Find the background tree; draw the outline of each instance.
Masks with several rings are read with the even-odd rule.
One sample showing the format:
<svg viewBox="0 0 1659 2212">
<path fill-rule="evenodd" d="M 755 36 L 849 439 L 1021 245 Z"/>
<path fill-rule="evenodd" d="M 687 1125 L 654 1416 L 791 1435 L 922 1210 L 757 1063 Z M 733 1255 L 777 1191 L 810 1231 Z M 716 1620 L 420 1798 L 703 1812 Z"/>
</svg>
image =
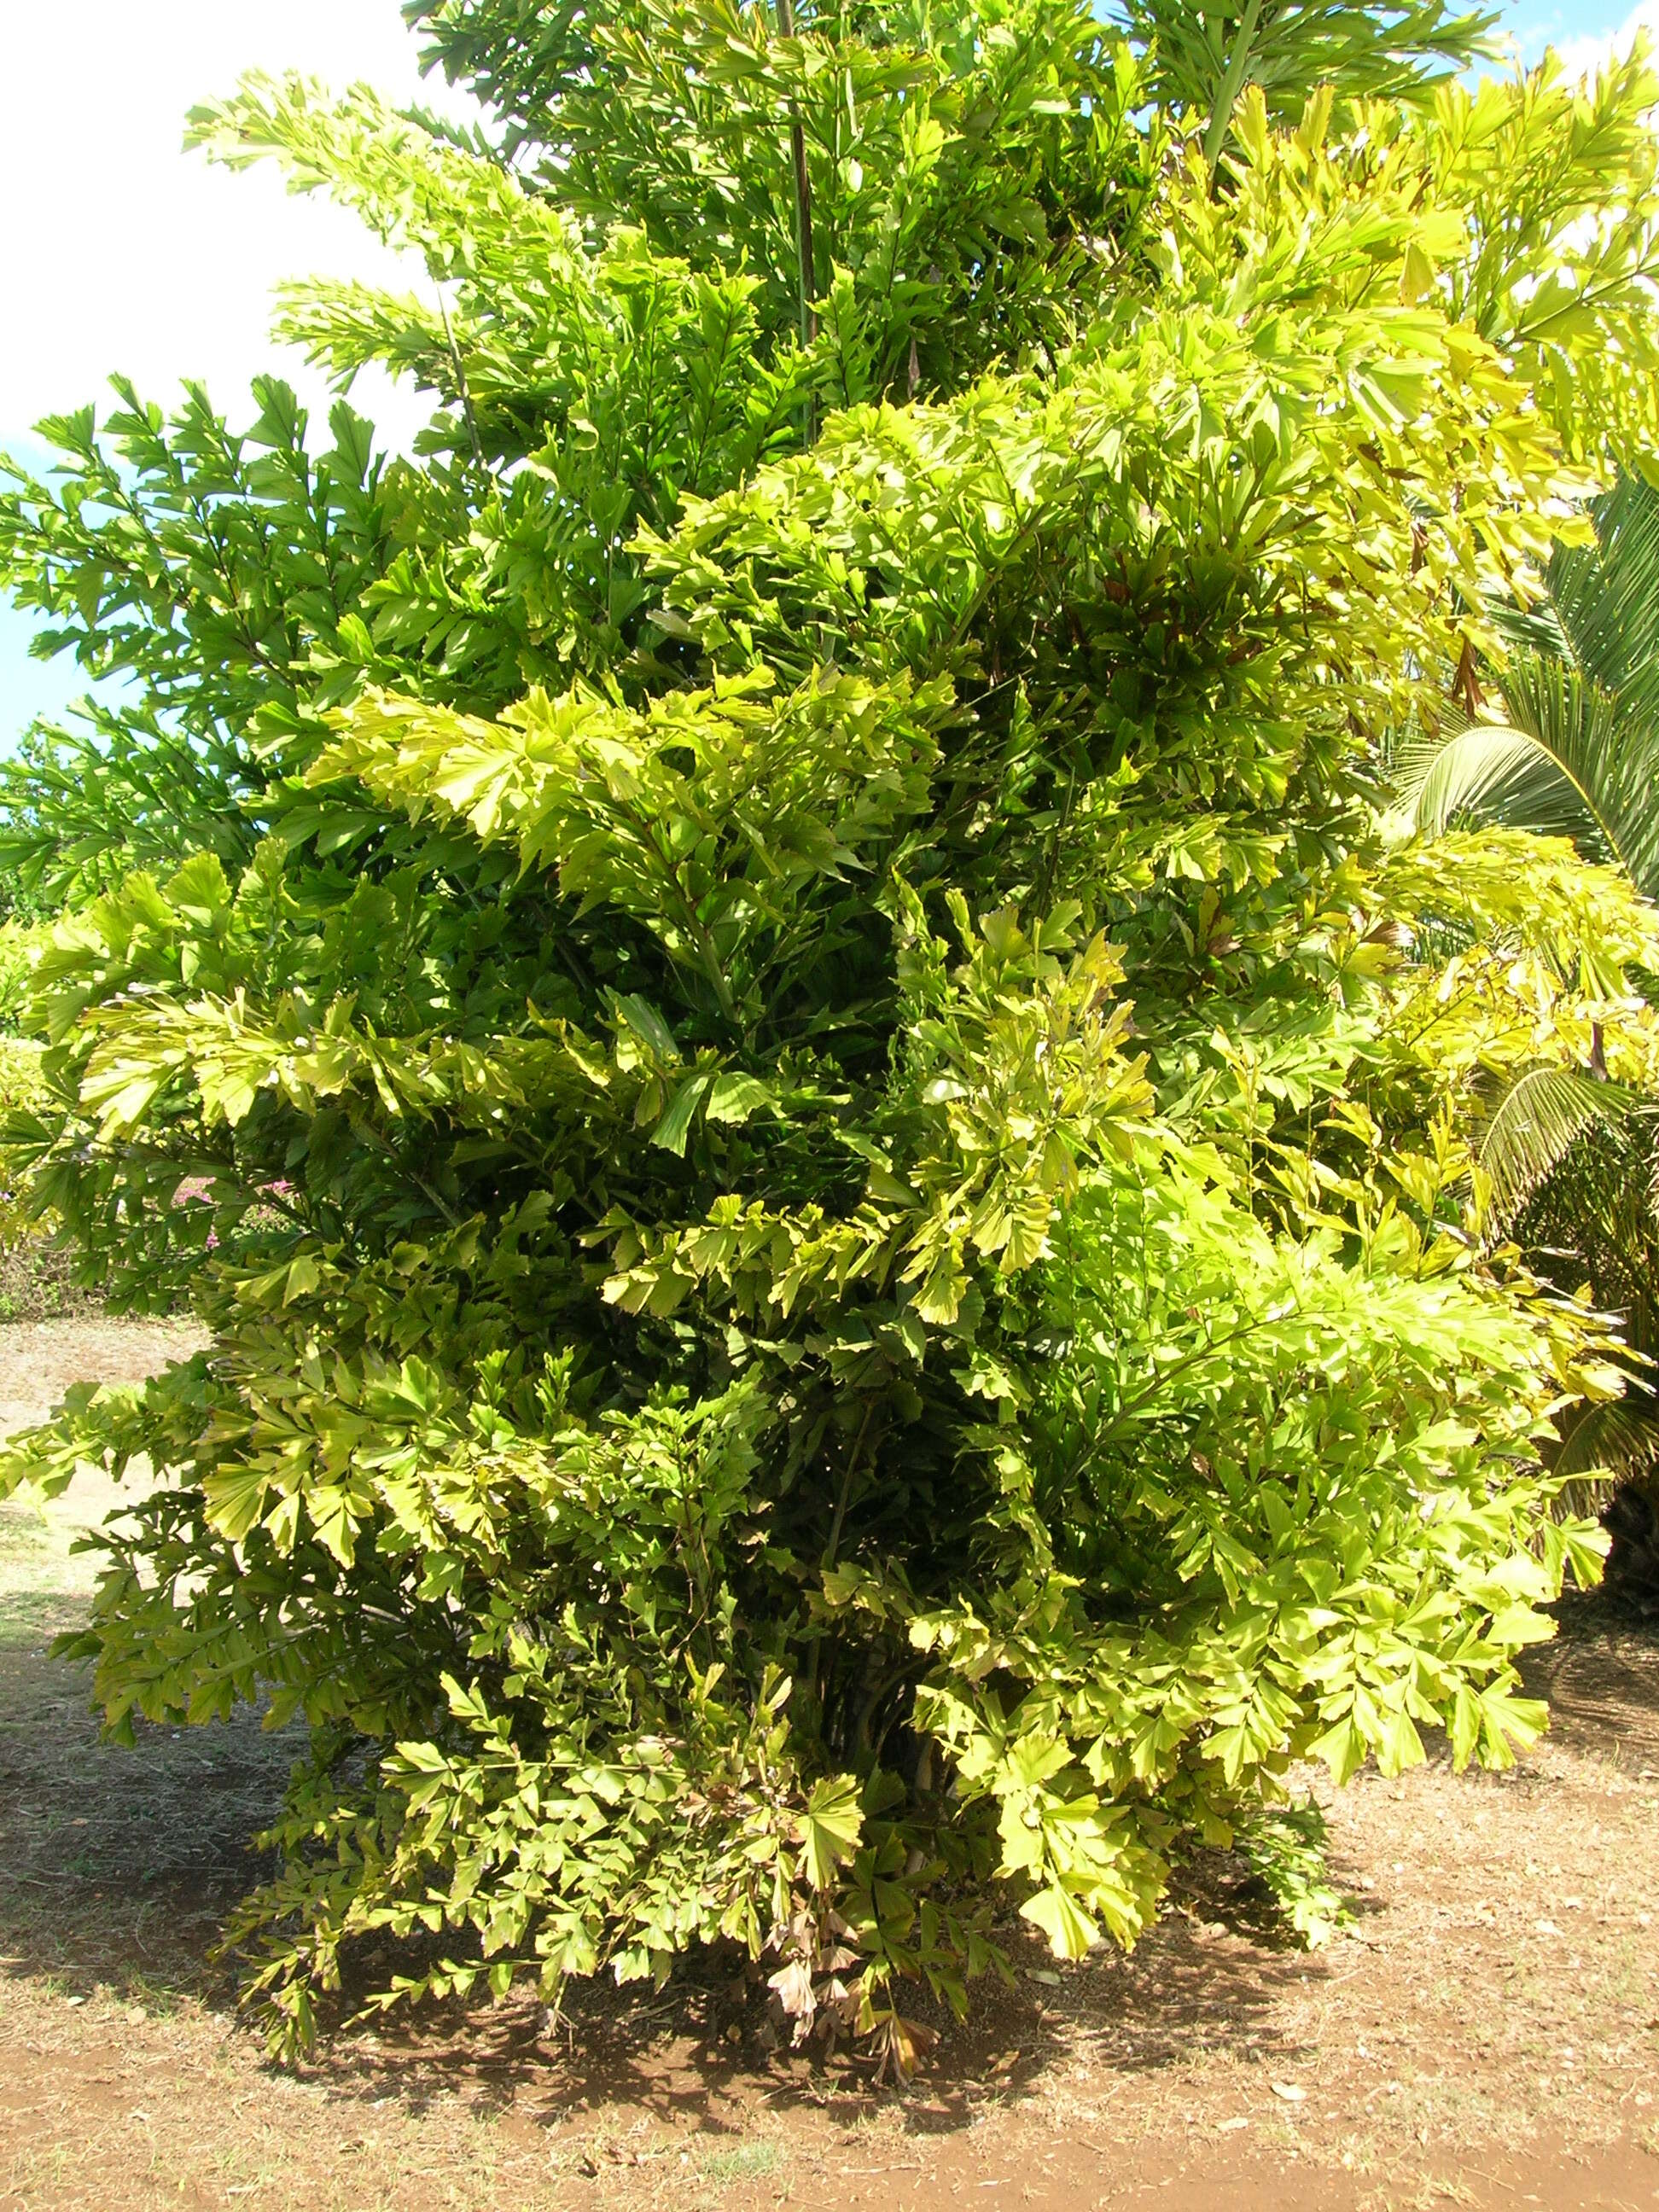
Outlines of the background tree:
<svg viewBox="0 0 1659 2212">
<path fill-rule="evenodd" d="M 1563 1400 L 1619 1388 L 1602 1325 L 1479 1239 L 1470 1138 L 1490 1073 L 1642 1038 L 1659 932 L 1626 881 L 1556 842 L 1498 830 L 1389 843 L 1379 813 L 1399 733 L 1439 713 L 1439 678 L 1500 648 L 1487 604 L 1528 598 L 1585 500 L 1648 425 L 1657 88 L 1638 55 L 1583 94 L 1532 78 L 1358 108 L 1316 89 L 1291 129 L 1247 87 L 1221 164 L 1090 16 L 1039 0 L 948 20 L 671 5 L 541 16 L 473 64 L 514 94 L 513 158 L 353 95 L 255 82 L 196 125 L 226 159 L 272 155 L 424 259 L 427 295 L 297 288 L 288 320 L 340 378 L 387 360 L 438 401 L 417 464 L 323 471 L 366 569 L 336 592 L 283 466 L 228 440 L 219 490 L 181 500 L 154 609 L 102 589 L 131 530 L 68 491 L 24 483 L 8 507 L 11 571 L 93 665 L 130 629 L 140 714 L 242 601 L 208 553 L 238 517 L 273 596 L 206 720 L 235 757 L 223 787 L 248 850 L 121 876 L 60 927 L 38 974 L 54 1110 L 14 1124 L 10 1148 L 120 1302 L 189 1297 L 213 1344 L 140 1392 L 82 1392 L 7 1467 L 54 1483 L 88 1452 L 161 1478 L 124 1523 L 86 1636 L 110 1722 L 204 1720 L 259 1695 L 311 1734 L 276 1838 L 283 1865 L 237 1923 L 288 2044 L 365 1938 L 414 1938 L 383 1999 L 592 1972 L 661 1977 L 689 1945 L 723 1936 L 767 1958 L 786 2008 L 867 2032 L 900 2069 L 916 2055 L 907 1981 L 957 2006 L 988 1963 L 992 1875 L 1063 1957 L 1136 1934 L 1186 1856 L 1237 1844 L 1313 1937 L 1334 1909 L 1290 1768 L 1417 1759 L 1425 1723 L 1496 1764 L 1542 1725 L 1513 1667 L 1566 1572 L 1595 1572 L 1595 1531 L 1558 1513 L 1545 1454 Z M 38 782 L 16 804 L 50 844 L 52 795 Z"/>
<path fill-rule="evenodd" d="M 1492 58 L 1495 14 L 1455 14 L 1440 0 L 1380 7 L 1304 3 L 1304 0 L 1249 0 L 1238 9 L 1193 4 L 1187 0 L 1129 0 L 1123 11 L 1132 33 L 1150 55 L 1152 86 L 1163 103 L 1200 134 L 1204 155 L 1213 172 L 1228 140 L 1239 100 L 1250 88 L 1260 91 L 1273 121 L 1295 125 L 1312 87 L 1326 83 L 1345 100 L 1383 100 L 1426 106 L 1437 85 L 1479 58 Z"/>
<path fill-rule="evenodd" d="M 1659 492 L 1632 473 L 1595 504 L 1594 543 L 1554 551 L 1543 597 L 1530 607 L 1495 610 L 1508 647 L 1474 720 L 1452 712 L 1437 739 L 1410 749 L 1402 763 L 1404 795 L 1417 828 L 1437 831 L 1459 820 L 1486 821 L 1569 838 L 1587 859 L 1620 869 L 1647 898 L 1659 891 Z M 1659 1448 L 1648 1364 L 1659 1352 L 1659 1157 L 1655 1148 L 1653 1042 L 1645 1036 L 1610 1081 L 1604 1040 L 1592 1036 L 1589 1060 L 1578 1070 L 1546 1062 L 1513 1079 L 1494 1097 L 1479 1146 L 1498 1229 L 1512 1231 L 1567 1290 L 1587 1279 L 1598 1304 L 1620 1315 L 1626 1340 L 1638 1358 L 1624 1399 L 1580 1412 L 1557 1465 L 1573 1471 L 1613 1465 L 1634 1476 L 1608 1508 L 1616 1538 L 1608 1575 L 1641 1602 L 1659 1600 L 1659 1492 L 1649 1474 Z"/>
</svg>

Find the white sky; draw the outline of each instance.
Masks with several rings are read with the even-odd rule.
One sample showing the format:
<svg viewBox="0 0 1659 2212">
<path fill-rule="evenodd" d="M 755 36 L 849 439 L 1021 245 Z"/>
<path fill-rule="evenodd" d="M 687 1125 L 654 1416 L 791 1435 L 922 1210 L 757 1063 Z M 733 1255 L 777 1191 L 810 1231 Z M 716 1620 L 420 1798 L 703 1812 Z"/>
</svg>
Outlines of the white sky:
<svg viewBox="0 0 1659 2212">
<path fill-rule="evenodd" d="M 1569 74 L 1587 76 L 1614 54 L 1626 54 L 1638 29 L 1647 30 L 1650 42 L 1659 45 L 1659 0 L 1641 0 L 1611 33 L 1599 27 L 1605 8 L 1595 5 L 1569 12 L 1565 23 L 1553 33 L 1553 40 Z"/>
<path fill-rule="evenodd" d="M 271 289 L 283 279 L 316 273 L 418 283 L 352 216 L 318 198 L 289 196 L 274 164 L 232 173 L 180 149 L 186 110 L 198 100 L 230 92 L 244 69 L 297 70 L 340 88 L 363 79 L 388 96 L 463 112 L 465 100 L 417 71 L 417 45 L 392 0 L 0 0 L 0 447 L 38 467 L 46 459 L 29 428 L 42 416 L 96 402 L 101 413 L 114 402 L 105 380 L 112 370 L 131 375 L 144 397 L 171 406 L 183 376 L 200 379 L 234 426 L 251 419 L 247 386 L 253 374 L 275 370 L 289 377 L 314 410 L 326 410 L 326 385 L 296 354 L 275 349 L 269 337 Z M 30 626 L 0 594 L 0 754 L 37 713 L 58 710 L 85 687 L 70 659 L 40 664 L 27 655 Z M 384 442 L 404 446 L 428 411 L 418 398 L 368 372 L 354 386 L 352 402 L 377 422 Z"/>
<path fill-rule="evenodd" d="M 205 380 L 220 409 L 240 416 L 251 374 L 276 365 L 267 334 L 271 288 L 282 278 L 316 272 L 377 276 L 396 266 L 350 216 L 316 198 L 289 196 L 273 165 L 232 173 L 180 151 L 185 111 L 198 100 L 230 91 L 245 68 L 296 69 L 341 87 L 362 78 L 393 98 L 454 105 L 441 78 L 423 82 L 396 0 L 0 0 L 0 446 L 15 446 L 41 415 L 106 398 L 103 378 L 114 368 L 131 375 L 145 395 L 170 403 L 184 374 Z M 283 370 L 305 382 L 303 365 L 287 355 Z"/>
</svg>

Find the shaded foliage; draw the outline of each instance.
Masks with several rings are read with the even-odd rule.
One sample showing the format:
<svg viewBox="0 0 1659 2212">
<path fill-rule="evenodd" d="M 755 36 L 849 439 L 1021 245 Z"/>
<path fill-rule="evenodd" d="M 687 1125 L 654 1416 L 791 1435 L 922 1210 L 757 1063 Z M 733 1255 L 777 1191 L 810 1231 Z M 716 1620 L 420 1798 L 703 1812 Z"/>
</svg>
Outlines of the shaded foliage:
<svg viewBox="0 0 1659 2212">
<path fill-rule="evenodd" d="M 1595 503 L 1594 540 L 1555 550 L 1537 600 L 1494 610 L 1510 649 L 1492 675 L 1492 695 L 1478 718 L 1405 750 L 1401 785 L 1415 824 L 1437 830 L 1461 817 L 1568 836 L 1585 858 L 1618 868 L 1647 896 L 1659 891 L 1659 823 L 1652 798 L 1659 776 L 1659 490 L 1632 471 Z M 1651 1363 L 1659 1353 L 1655 1305 L 1659 1266 L 1654 1098 L 1659 1066 L 1650 1030 L 1627 1031 L 1613 1082 L 1603 1036 L 1593 1031 L 1581 1067 L 1534 1066 L 1496 1096 L 1478 1149 L 1492 1183 L 1492 1217 L 1532 1249 L 1542 1271 L 1570 1291 L 1586 1285 L 1599 1306 L 1618 1314 L 1632 1353 L 1630 1389 L 1621 1402 L 1584 1410 L 1571 1425 L 1559 1466 L 1578 1480 L 1613 1470 L 1632 1477 L 1613 1520 L 1626 1535 L 1614 1579 L 1651 1588 L 1659 1487 L 1650 1473 L 1659 1449 Z"/>
</svg>

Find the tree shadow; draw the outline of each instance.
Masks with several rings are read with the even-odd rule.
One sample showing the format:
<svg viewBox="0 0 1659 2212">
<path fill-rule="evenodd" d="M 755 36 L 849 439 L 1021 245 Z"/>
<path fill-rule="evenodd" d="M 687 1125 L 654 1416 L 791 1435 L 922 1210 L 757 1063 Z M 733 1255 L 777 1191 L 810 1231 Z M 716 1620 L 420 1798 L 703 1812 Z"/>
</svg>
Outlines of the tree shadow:
<svg viewBox="0 0 1659 2212">
<path fill-rule="evenodd" d="M 82 1594 L 47 1590 L 8 1595 L 0 1656 L 0 1958 L 10 1971 L 49 1976 L 80 1996 L 103 1986 L 123 1995 L 190 1995 L 211 2001 L 227 1990 L 226 1977 L 208 1958 L 225 1911 L 263 1870 L 249 1839 L 272 1815 L 303 1740 L 299 1731 L 270 1734 L 251 1711 L 205 1728 L 170 1730 L 140 1723 L 137 1751 L 104 1741 L 90 1704 L 90 1668 L 50 1657 L 51 1637 L 85 1617 Z"/>
<path fill-rule="evenodd" d="M 392 2096 L 416 2114 L 443 2096 L 547 2128 L 623 2111 L 708 2135 L 744 2134 L 759 2106 L 781 2113 L 810 2106 L 848 2123 L 896 2100 L 907 2133 L 945 2135 L 973 2124 L 991 2104 L 1017 2106 L 1045 2098 L 1055 2071 L 1097 2054 L 1121 2072 L 1147 2074 L 1176 2069 L 1229 2046 L 1243 2063 L 1289 2069 L 1303 2054 L 1274 2022 L 1287 1984 L 1327 1971 L 1307 1954 L 1262 1938 L 1261 1904 L 1251 1886 L 1217 1867 L 1183 1884 L 1176 1907 L 1127 1958 L 1114 1952 L 1062 1970 L 1013 1917 L 995 1931 L 1008 1954 L 1012 1978 L 978 1983 L 963 2023 L 919 1993 L 904 2008 L 939 2038 L 923 2075 L 902 2094 L 873 2080 L 874 2062 L 853 2051 L 781 2042 L 762 1977 L 710 1954 L 688 1961 L 657 1996 L 592 1984 L 575 1988 L 556 2023 L 536 2002 L 515 1998 L 486 2008 L 447 2007 L 330 2041 L 307 2070 L 337 2095 L 373 2103 Z"/>
<path fill-rule="evenodd" d="M 143 1729 L 137 1753 L 103 1742 L 88 1705 L 88 1670 L 48 1658 L 46 1636 L 82 1603 L 72 1593 L 45 1593 L 0 1644 L 0 1972 L 52 1980 L 70 1996 L 106 1989 L 154 2004 L 185 1997 L 233 2020 L 234 1976 L 210 1956 L 227 1911 L 264 1871 L 248 1841 L 274 1815 L 302 1733 L 266 1731 L 252 1712 L 200 1729 Z M 433 2008 L 353 2029 L 349 1990 L 308 2075 L 344 2102 L 368 2106 L 392 2100 L 417 2116 L 440 2097 L 540 2129 L 623 2112 L 714 2136 L 742 2134 L 757 2112 L 811 2106 L 852 2121 L 881 2096 L 870 2061 L 854 2051 L 788 2047 L 760 1971 L 713 1953 L 685 1961 L 662 1992 L 581 1984 L 556 2022 L 531 1997 Z M 1091 2059 L 1121 2075 L 1158 2075 L 1225 2053 L 1243 2065 L 1290 2071 L 1306 2056 L 1281 2027 L 1289 1986 L 1330 1978 L 1328 1959 L 1289 1948 L 1239 1862 L 1213 1851 L 1183 1869 L 1166 1915 L 1127 1957 L 1114 1952 L 1059 1970 L 1014 1914 L 997 1927 L 1011 1978 L 978 1983 L 966 2023 L 920 1995 L 906 2005 L 939 2039 L 927 2073 L 902 2100 L 902 2125 L 918 2136 L 951 2133 L 996 2105 L 1042 2100 L 1060 2073 Z M 1528 1655 L 1528 1683 L 1565 1698 L 1562 1735 L 1634 1756 L 1650 1732 L 1659 1755 L 1659 1638 L 1623 1637 L 1576 1620 L 1571 1634 Z M 382 1972 L 396 1963 L 389 1952 L 362 1965 Z M 1372 1910 L 1354 1882 L 1355 1911 Z"/>
<path fill-rule="evenodd" d="M 88 1705 L 88 1670 L 49 1658 L 46 1640 L 78 1607 L 74 1594 L 44 1592 L 0 1645 L 0 1972 L 49 1980 L 70 1997 L 106 1990 L 154 2006 L 187 1999 L 233 2020 L 235 1977 L 211 1956 L 226 1912 L 264 1870 L 248 1839 L 273 1817 L 303 1735 L 270 1732 L 249 1711 L 198 1729 L 142 1727 L 137 1752 L 104 1742 Z M 337 2008 L 337 2027 L 305 2070 L 340 2099 L 369 2105 L 391 2098 L 417 2114 L 440 2096 L 547 2127 L 617 2107 L 713 2134 L 741 2132 L 757 2108 L 811 2105 L 850 2118 L 871 2108 L 872 2063 L 855 2051 L 789 2047 L 760 1969 L 710 1953 L 684 1962 L 662 1992 L 581 1984 L 556 2022 L 531 1997 L 441 2007 L 353 2029 L 349 1989 Z M 939 2038 L 932 2065 L 904 2103 L 906 2124 L 922 2134 L 961 2127 L 988 2104 L 1039 2097 L 1054 2065 L 1104 2044 L 1116 2066 L 1146 2071 L 1180 2064 L 1224 2041 L 1243 2054 L 1291 2063 L 1268 2023 L 1283 1983 L 1310 1963 L 1271 1939 L 1259 1896 L 1219 1853 L 1186 1875 L 1171 1913 L 1127 1959 L 1115 1954 L 1060 1972 L 1015 1915 L 998 1927 L 1012 1979 L 981 1981 L 966 2024 L 920 1993 L 906 2008 Z M 366 1980 L 398 1963 L 390 1951 L 362 1963 Z"/>
<path fill-rule="evenodd" d="M 1568 1593 L 1553 1609 L 1558 1632 L 1553 1642 L 1529 1646 L 1522 1656 L 1521 1671 L 1528 1694 L 1546 1699 L 1551 1709 L 1551 1738 L 1567 1748 L 1582 1750 L 1638 1772 L 1645 1769 L 1659 1774 L 1659 1622 L 1635 1618 L 1604 1589 Z"/>
</svg>

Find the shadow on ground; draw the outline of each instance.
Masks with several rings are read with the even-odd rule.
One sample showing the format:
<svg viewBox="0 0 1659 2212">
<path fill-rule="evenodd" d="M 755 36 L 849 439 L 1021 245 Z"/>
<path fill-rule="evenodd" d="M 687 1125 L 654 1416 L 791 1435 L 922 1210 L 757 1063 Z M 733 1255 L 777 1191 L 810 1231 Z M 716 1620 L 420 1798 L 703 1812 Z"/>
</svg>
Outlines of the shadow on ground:
<svg viewBox="0 0 1659 2212">
<path fill-rule="evenodd" d="M 105 1990 L 160 2008 L 185 1998 L 230 2020 L 236 2007 L 232 1975 L 210 1955 L 225 1913 L 261 1874 L 248 1839 L 274 1815 L 301 1734 L 265 1732 L 252 1713 L 195 1730 L 144 1729 L 137 1753 L 100 1741 L 84 1667 L 50 1658 L 48 1636 L 81 1614 L 82 1597 L 48 1589 L 12 1606 L 0 1656 L 0 1972 L 46 1979 L 73 2001 Z M 441 2010 L 332 2038 L 307 2074 L 332 2095 L 370 2105 L 392 2100 L 416 2116 L 441 2096 L 534 2124 L 622 2105 L 657 2119 L 739 2134 L 755 2109 L 868 2102 L 869 2063 L 847 2052 L 798 2053 L 779 2044 L 763 1974 L 733 1958 L 703 1957 L 657 1995 L 599 1985 L 578 1990 L 557 2023 L 530 1998 Z M 941 2037 L 925 2097 L 911 2102 L 907 2129 L 939 2134 L 966 2125 L 988 2087 L 1009 2101 L 1042 2098 L 1054 2066 L 1109 2039 L 1114 2069 L 1151 2075 L 1219 2054 L 1276 2079 L 1309 2057 L 1275 2022 L 1298 2015 L 1280 2000 L 1332 1975 L 1329 1961 L 1285 1948 L 1236 1862 L 1216 1853 L 1186 1871 L 1169 1915 L 1129 1958 L 1110 1955 L 1061 1978 L 1012 1915 L 998 1930 L 1013 1964 L 1008 1985 L 981 1984 L 968 2025 L 922 2002 L 915 2008 Z M 1528 1686 L 1554 1699 L 1562 1741 L 1634 1771 L 1659 1770 L 1659 1638 L 1585 1604 L 1568 1610 L 1559 1642 L 1528 1654 Z M 384 1974 L 398 1962 L 388 1952 L 364 1965 Z"/>
<path fill-rule="evenodd" d="M 1522 1669 L 1528 1693 L 1547 1700 L 1552 1712 L 1552 1735 L 1564 1743 L 1638 1771 L 1645 1767 L 1659 1772 L 1659 1620 L 1638 1620 L 1595 1592 L 1567 1598 L 1557 1607 L 1558 1633 L 1553 1643 L 1530 1647 L 1523 1656 Z"/>
<path fill-rule="evenodd" d="M 223 1917 L 264 1870 L 249 1840 L 275 1814 L 302 1732 L 267 1733 L 251 1712 L 195 1729 L 142 1728 L 137 1751 L 102 1741 L 89 1703 L 89 1669 L 50 1657 L 48 1638 L 80 1613 L 76 1594 L 44 1591 L 10 1608 L 9 1635 L 0 1649 L 0 1972 L 44 1978 L 73 1999 L 106 1991 L 155 2006 L 187 1998 L 231 2018 L 236 2008 L 234 1975 L 212 1955 Z M 532 1999 L 442 2008 L 331 2039 L 313 2070 L 337 2094 L 374 2102 L 392 2095 L 414 2111 L 461 2087 L 481 2109 L 520 2103 L 528 2087 L 550 2112 L 623 2102 L 664 2118 L 709 2113 L 740 2094 L 779 2106 L 867 2095 L 869 2063 L 846 2052 L 796 2053 L 777 2039 L 763 1973 L 735 1955 L 690 1961 L 661 1993 L 598 1984 L 578 1989 L 556 2023 Z M 989 2081 L 1006 2093 L 1039 2089 L 1046 2068 L 1105 2021 L 1134 2066 L 1155 2070 L 1224 2041 L 1288 2063 L 1265 2025 L 1284 1978 L 1309 1972 L 1306 1957 L 1273 1946 L 1258 1893 L 1217 1853 L 1187 1877 L 1173 1912 L 1130 1959 L 1111 1958 L 1086 1977 L 1060 1978 L 1013 1915 L 997 1931 L 1013 1960 L 1012 1982 L 981 1984 L 969 2026 L 921 1998 L 914 2009 L 941 2037 L 925 2125 L 946 2128 L 968 2117 L 961 2088 Z M 391 1950 L 362 1961 L 367 1977 L 401 1963 Z"/>
<path fill-rule="evenodd" d="M 263 1732 L 257 1715 L 243 1712 L 229 1723 L 174 1732 L 143 1725 L 137 1752 L 103 1741 L 90 1707 L 89 1668 L 50 1657 L 51 1637 L 84 1616 L 77 1594 L 40 1591 L 9 1599 L 6 1639 L 0 1645 L 0 1956 L 10 1968 L 50 1976 L 72 1994 L 89 1995 L 94 1988 L 210 1996 L 224 1990 L 224 1978 L 207 1958 L 223 1913 L 260 1872 L 249 1839 L 273 1813 L 303 1739 Z"/>
</svg>

